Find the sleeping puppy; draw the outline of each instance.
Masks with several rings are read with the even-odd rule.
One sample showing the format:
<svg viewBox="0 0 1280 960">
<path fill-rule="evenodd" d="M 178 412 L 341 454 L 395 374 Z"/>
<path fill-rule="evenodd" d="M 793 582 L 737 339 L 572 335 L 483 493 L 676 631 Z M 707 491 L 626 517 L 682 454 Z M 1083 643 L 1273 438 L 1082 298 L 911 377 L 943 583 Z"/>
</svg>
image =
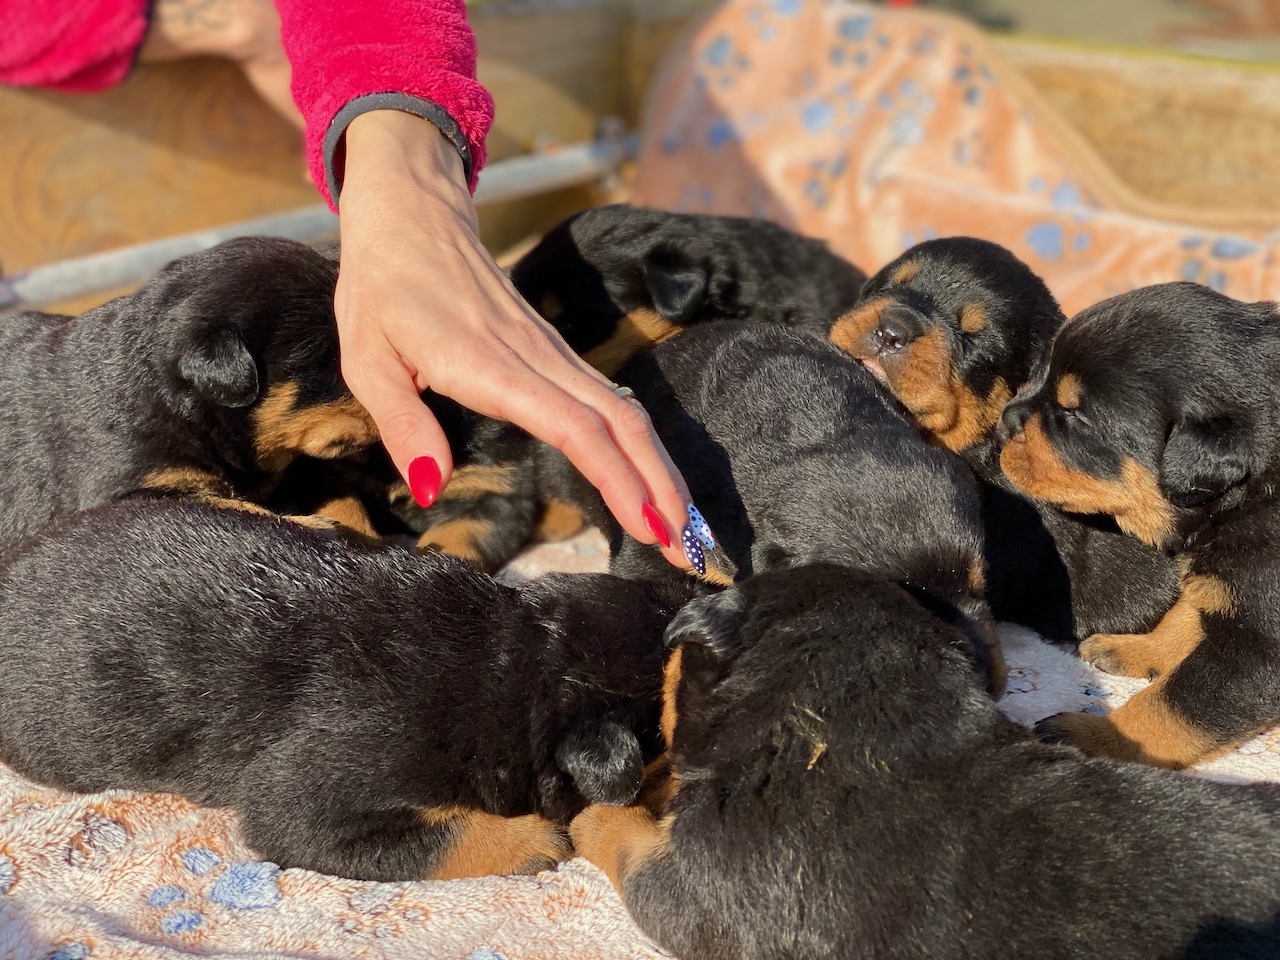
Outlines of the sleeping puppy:
<svg viewBox="0 0 1280 960">
<path fill-rule="evenodd" d="M 130 500 L 78 514 L 11 550 L 0 561 L 0 760 L 34 781 L 77 793 L 119 789 L 177 793 L 195 802 L 238 809 L 246 842 L 275 863 L 359 879 L 397 881 L 535 870 L 567 855 L 561 825 L 586 802 L 623 803 L 635 796 L 647 754 L 656 753 L 663 628 L 688 594 L 598 575 L 548 577 L 509 589 L 454 558 L 359 546 L 278 518 L 168 498 Z"/>
<path fill-rule="evenodd" d="M 998 424 L 1005 404 L 1030 378 L 1047 355 L 1052 338 L 1064 320 L 1055 300 L 1040 278 L 1004 247 L 979 239 L 960 237 L 928 241 L 910 249 L 867 282 L 857 307 L 840 318 L 830 332 L 832 341 L 860 360 L 897 396 L 936 443 L 961 454 L 982 478 L 990 603 L 996 618 L 1026 624 L 1053 641 L 1067 643 L 1101 632 L 1132 632 L 1150 629 L 1177 599 L 1178 572 L 1169 558 L 1121 534 L 1109 517 L 1070 515 L 1017 494 L 999 467 Z"/>
<path fill-rule="evenodd" d="M 982 535 L 976 484 L 962 460 L 921 440 L 917 429 L 861 366 L 818 336 L 766 325 L 727 322 L 698 327 L 638 358 L 618 373 L 618 381 L 634 389 L 701 510 L 684 539 L 696 571 L 716 584 L 766 569 L 824 561 L 840 563 L 909 584 L 978 634 L 992 655 L 993 689 L 1003 688 L 1003 670 L 983 593 Z M 593 490 L 567 492 L 564 498 L 594 497 L 593 521 L 613 534 L 615 574 L 656 580 L 681 576 L 655 550 L 621 534 L 605 515 Z"/>
<path fill-rule="evenodd" d="M 725 319 L 751 320 L 824 330 L 854 303 L 866 274 L 828 249 L 824 241 L 806 237 L 764 219 L 672 213 L 620 204 L 585 210 L 558 225 L 512 268 L 512 281 L 522 296 L 556 328 L 576 353 L 610 377 L 633 355 L 694 324 Z"/>
<path fill-rule="evenodd" d="M 1081 646 L 1081 656 L 1109 672 L 1155 679 L 1151 686 L 1107 716 L 1060 714 L 1041 723 L 1041 732 L 1091 753 L 1175 767 L 1197 763 L 1280 719 L 1280 504 L 1276 492 L 1280 474 L 1280 330 L 1274 303 L 1243 304 L 1193 283 L 1174 283 L 1141 289 L 1092 306 L 1067 323 L 1056 339 L 1047 369 L 1004 411 L 1008 441 L 1001 454 L 1003 470 L 1018 487 L 1065 510 L 1110 514 L 1123 530 L 1147 544 L 1173 553 L 1183 573 L 1182 597 L 1150 632 L 1094 636 Z"/>
<path fill-rule="evenodd" d="M 666 632 L 676 651 L 668 662 L 662 725 L 671 745 L 671 776 L 656 813 L 645 807 L 588 807 L 570 826 L 577 851 L 605 871 L 644 933 L 675 955 L 702 960 L 810 960 L 814 958 L 1087 958 L 1104 952 L 1123 960 L 1175 957 L 1273 958 L 1280 953 L 1280 797 L 1276 785 L 1225 785 L 1137 766 L 1090 759 L 1039 741 L 1003 716 L 975 682 L 967 637 L 927 612 L 903 589 L 841 568 L 809 567 L 767 573 L 684 607 Z"/>
<path fill-rule="evenodd" d="M 174 261 L 137 292 L 71 318 L 29 313 L 7 316 L 0 326 L 0 375 L 6 400 L 0 408 L 0 443 L 7 455 L 0 477 L 0 548 L 39 529 L 55 518 L 146 487 L 219 499 L 260 501 L 295 456 L 336 457 L 376 442 L 378 432 L 364 408 L 347 392 L 340 374 L 333 300 L 336 264 L 301 244 L 273 237 L 240 238 Z"/>
</svg>

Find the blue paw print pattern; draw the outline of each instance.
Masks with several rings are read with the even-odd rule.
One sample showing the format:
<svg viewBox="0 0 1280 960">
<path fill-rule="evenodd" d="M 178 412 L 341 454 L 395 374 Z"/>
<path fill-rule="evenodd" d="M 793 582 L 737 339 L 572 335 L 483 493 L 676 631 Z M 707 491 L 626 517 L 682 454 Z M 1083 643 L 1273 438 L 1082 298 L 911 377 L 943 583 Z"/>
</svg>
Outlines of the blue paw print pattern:
<svg viewBox="0 0 1280 960">
<path fill-rule="evenodd" d="M 1063 258 L 1065 241 L 1064 230 L 1061 224 L 1051 221 L 1044 221 L 1032 226 L 1027 235 L 1026 241 L 1029 247 L 1037 254 L 1047 260 L 1059 260 Z"/>
<path fill-rule="evenodd" d="M 466 960 L 508 960 L 506 955 L 490 947 L 485 946 L 477 949 L 468 956 Z"/>
<path fill-rule="evenodd" d="M 0 895 L 7 894 L 16 882 L 17 876 L 17 871 L 14 862 L 6 855 L 0 854 Z"/>
<path fill-rule="evenodd" d="M 215 884 L 209 895 L 211 901 L 233 909 L 244 910 L 262 909 L 276 906 L 282 898 L 278 883 L 279 866 L 273 863 L 257 861 L 245 861 L 231 864 Z"/>
<path fill-rule="evenodd" d="M 156 907 L 166 907 L 186 899 L 186 893 L 182 888 L 174 885 L 162 885 L 152 890 L 147 899 L 150 905 Z"/>
<path fill-rule="evenodd" d="M 74 942 L 60 945 L 45 955 L 44 960 L 86 960 L 90 955 L 91 951 L 89 946 L 82 942 Z"/>
<path fill-rule="evenodd" d="M 166 916 L 161 923 L 161 928 L 164 933 L 170 936 L 188 932 L 197 928 L 203 923 L 203 915 L 194 910 L 186 909 L 180 909 Z"/>
<path fill-rule="evenodd" d="M 201 847 L 196 847 L 185 851 L 181 857 L 183 865 L 193 874 L 198 876 L 206 874 L 220 865 L 223 861 L 214 851 Z"/>
</svg>

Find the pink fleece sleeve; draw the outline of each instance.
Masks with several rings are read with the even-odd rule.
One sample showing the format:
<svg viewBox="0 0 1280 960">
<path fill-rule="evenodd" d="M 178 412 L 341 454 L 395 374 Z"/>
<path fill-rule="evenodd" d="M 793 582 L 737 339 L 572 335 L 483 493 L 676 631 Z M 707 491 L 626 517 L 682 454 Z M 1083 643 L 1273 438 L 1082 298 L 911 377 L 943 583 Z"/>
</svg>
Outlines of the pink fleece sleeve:
<svg viewBox="0 0 1280 960">
<path fill-rule="evenodd" d="M 119 83 L 130 71 L 148 27 L 148 0 L 86 0 L 33 3 L 22 0 L 0 0 L 0 85 L 45 87 L 67 91 L 86 92 L 104 89 Z"/>
<path fill-rule="evenodd" d="M 341 184 L 342 134 L 348 122 L 366 109 L 405 109 L 431 120 L 460 150 L 472 191 L 485 158 L 484 140 L 493 119 L 493 100 L 475 78 L 476 50 L 474 35 L 467 21 L 464 0 L 277 0 L 285 50 L 293 69 L 293 96 L 305 119 L 307 151 L 311 172 L 332 206 Z"/>
</svg>

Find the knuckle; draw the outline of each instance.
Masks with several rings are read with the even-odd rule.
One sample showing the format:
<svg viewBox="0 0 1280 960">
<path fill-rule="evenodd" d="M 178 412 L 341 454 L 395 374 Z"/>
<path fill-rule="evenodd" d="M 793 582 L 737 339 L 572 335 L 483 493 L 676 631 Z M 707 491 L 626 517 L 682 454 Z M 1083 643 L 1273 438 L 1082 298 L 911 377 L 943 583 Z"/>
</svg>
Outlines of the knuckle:
<svg viewBox="0 0 1280 960">
<path fill-rule="evenodd" d="M 647 438 L 651 432 L 651 422 L 648 413 L 641 404 L 633 400 L 625 399 L 619 399 L 614 407 L 612 418 L 616 428 L 624 434 L 631 436 L 638 436 Z"/>
</svg>

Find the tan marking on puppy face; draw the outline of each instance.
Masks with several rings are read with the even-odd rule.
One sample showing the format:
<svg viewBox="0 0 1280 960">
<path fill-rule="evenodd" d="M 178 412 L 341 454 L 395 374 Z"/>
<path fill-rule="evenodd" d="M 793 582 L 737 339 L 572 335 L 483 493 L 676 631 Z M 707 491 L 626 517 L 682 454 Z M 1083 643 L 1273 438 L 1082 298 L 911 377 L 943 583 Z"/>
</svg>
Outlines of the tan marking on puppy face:
<svg viewBox="0 0 1280 960">
<path fill-rule="evenodd" d="M 226 479 L 208 470 L 184 466 L 169 466 L 152 471 L 145 475 L 140 484 L 142 489 L 168 491 L 191 495 L 205 495 L 228 498 L 234 496 L 234 489 Z"/>
<path fill-rule="evenodd" d="M 281 471 L 299 454 L 325 459 L 342 457 L 377 442 L 379 436 L 376 426 L 364 407 L 352 396 L 331 402 L 297 407 L 298 384 L 289 382 L 270 389 L 253 410 L 254 442 L 259 464 L 266 470 Z"/>
<path fill-rule="evenodd" d="M 417 544 L 419 550 L 432 549 L 467 561 L 485 570 L 483 546 L 492 534 L 494 525 L 483 520 L 470 517 L 462 517 L 433 526 L 420 535 Z"/>
<path fill-rule="evenodd" d="M 539 305 L 538 311 L 545 320 L 552 323 L 564 314 L 564 307 L 557 295 L 553 292 L 548 292 L 543 296 Z"/>
<path fill-rule="evenodd" d="M 590 805 L 570 823 L 570 834 L 576 853 L 593 863 L 605 873 L 616 890 L 621 894 L 627 878 L 669 848 L 672 818 L 657 818 L 648 808 L 640 806 L 623 807 Z"/>
<path fill-rule="evenodd" d="M 1056 386 L 1055 397 L 1058 404 L 1063 410 L 1074 410 L 1079 408 L 1082 401 L 1080 384 L 1078 378 L 1073 373 L 1064 373 L 1059 379 Z"/>
<path fill-rule="evenodd" d="M 1004 379 L 996 379 L 986 397 L 979 396 L 962 381 L 954 368 L 951 353 L 942 329 L 933 328 L 909 344 L 893 358 L 881 357 L 881 363 L 889 388 L 936 441 L 953 452 L 961 452 L 984 439 L 998 422 L 1003 409 L 1013 394 Z"/>
<path fill-rule="evenodd" d="M 1151 678 L 1170 673 L 1204 640 L 1203 615 L 1230 613 L 1234 608 L 1234 599 L 1229 586 L 1217 577 L 1205 575 L 1193 575 L 1184 579 L 1180 598 L 1148 634 L 1095 634 L 1081 643 L 1079 652 L 1082 658 L 1102 670 L 1118 675 Z"/>
<path fill-rule="evenodd" d="M 585 519 L 581 511 L 566 502 L 554 499 L 548 499 L 537 522 L 534 533 L 536 539 L 546 542 L 557 542 L 565 540 L 581 531 L 586 525 Z"/>
<path fill-rule="evenodd" d="M 988 315 L 986 306 L 980 301 L 973 301 L 964 306 L 959 315 L 959 324 L 962 331 L 968 334 L 976 334 L 985 328 L 988 322 Z"/>
<path fill-rule="evenodd" d="M 606 341 L 583 354 L 583 359 L 606 376 L 612 376 L 638 352 L 653 347 L 680 332 L 681 327 L 666 320 L 650 308 L 640 308 L 621 317 L 613 334 Z"/>
<path fill-rule="evenodd" d="M 1174 710 L 1167 700 L 1164 693 L 1170 674 L 1164 674 L 1120 707 L 1106 715 L 1075 713 L 1058 714 L 1038 724 L 1037 730 L 1047 730 L 1086 754 L 1173 769 L 1180 769 L 1196 764 L 1221 753 L 1233 745 L 1215 742 L 1211 735 Z"/>
<path fill-rule="evenodd" d="M 1109 514 L 1114 517 L 1122 530 L 1153 546 L 1162 546 L 1172 533 L 1175 516 L 1173 508 L 1160 492 L 1157 478 L 1131 458 L 1123 462 L 1120 480 L 1098 478 L 1066 464 L 1045 433 L 1040 412 L 1028 420 L 1022 433 L 1012 439 L 1002 450 L 1000 460 L 1002 470 L 1013 484 L 1028 494 L 1056 505 L 1069 512 Z"/>
<path fill-rule="evenodd" d="M 673 745 L 678 713 L 678 695 L 682 673 L 683 647 L 677 647 L 669 656 L 664 667 L 664 676 L 662 690 L 662 703 L 660 719 L 660 730 L 668 749 Z"/>
<path fill-rule="evenodd" d="M 423 879 L 436 880 L 533 873 L 546 869 L 571 856 L 571 847 L 564 833 L 551 821 L 539 815 L 503 817 L 472 809 L 452 808 L 429 808 L 419 811 L 419 816 L 428 826 L 448 829 L 452 834 L 452 840 L 435 868 Z"/>
<path fill-rule="evenodd" d="M 877 353 L 872 335 L 879 324 L 884 310 L 896 301 L 891 296 L 877 296 L 855 307 L 840 317 L 829 331 L 828 338 L 834 345 L 858 359 L 870 359 L 875 357 Z"/>
<path fill-rule="evenodd" d="M 921 271 L 921 267 L 919 263 L 913 260 L 906 260 L 899 265 L 891 277 L 891 283 L 895 285 L 900 285 L 909 283 L 917 277 Z"/>
</svg>

